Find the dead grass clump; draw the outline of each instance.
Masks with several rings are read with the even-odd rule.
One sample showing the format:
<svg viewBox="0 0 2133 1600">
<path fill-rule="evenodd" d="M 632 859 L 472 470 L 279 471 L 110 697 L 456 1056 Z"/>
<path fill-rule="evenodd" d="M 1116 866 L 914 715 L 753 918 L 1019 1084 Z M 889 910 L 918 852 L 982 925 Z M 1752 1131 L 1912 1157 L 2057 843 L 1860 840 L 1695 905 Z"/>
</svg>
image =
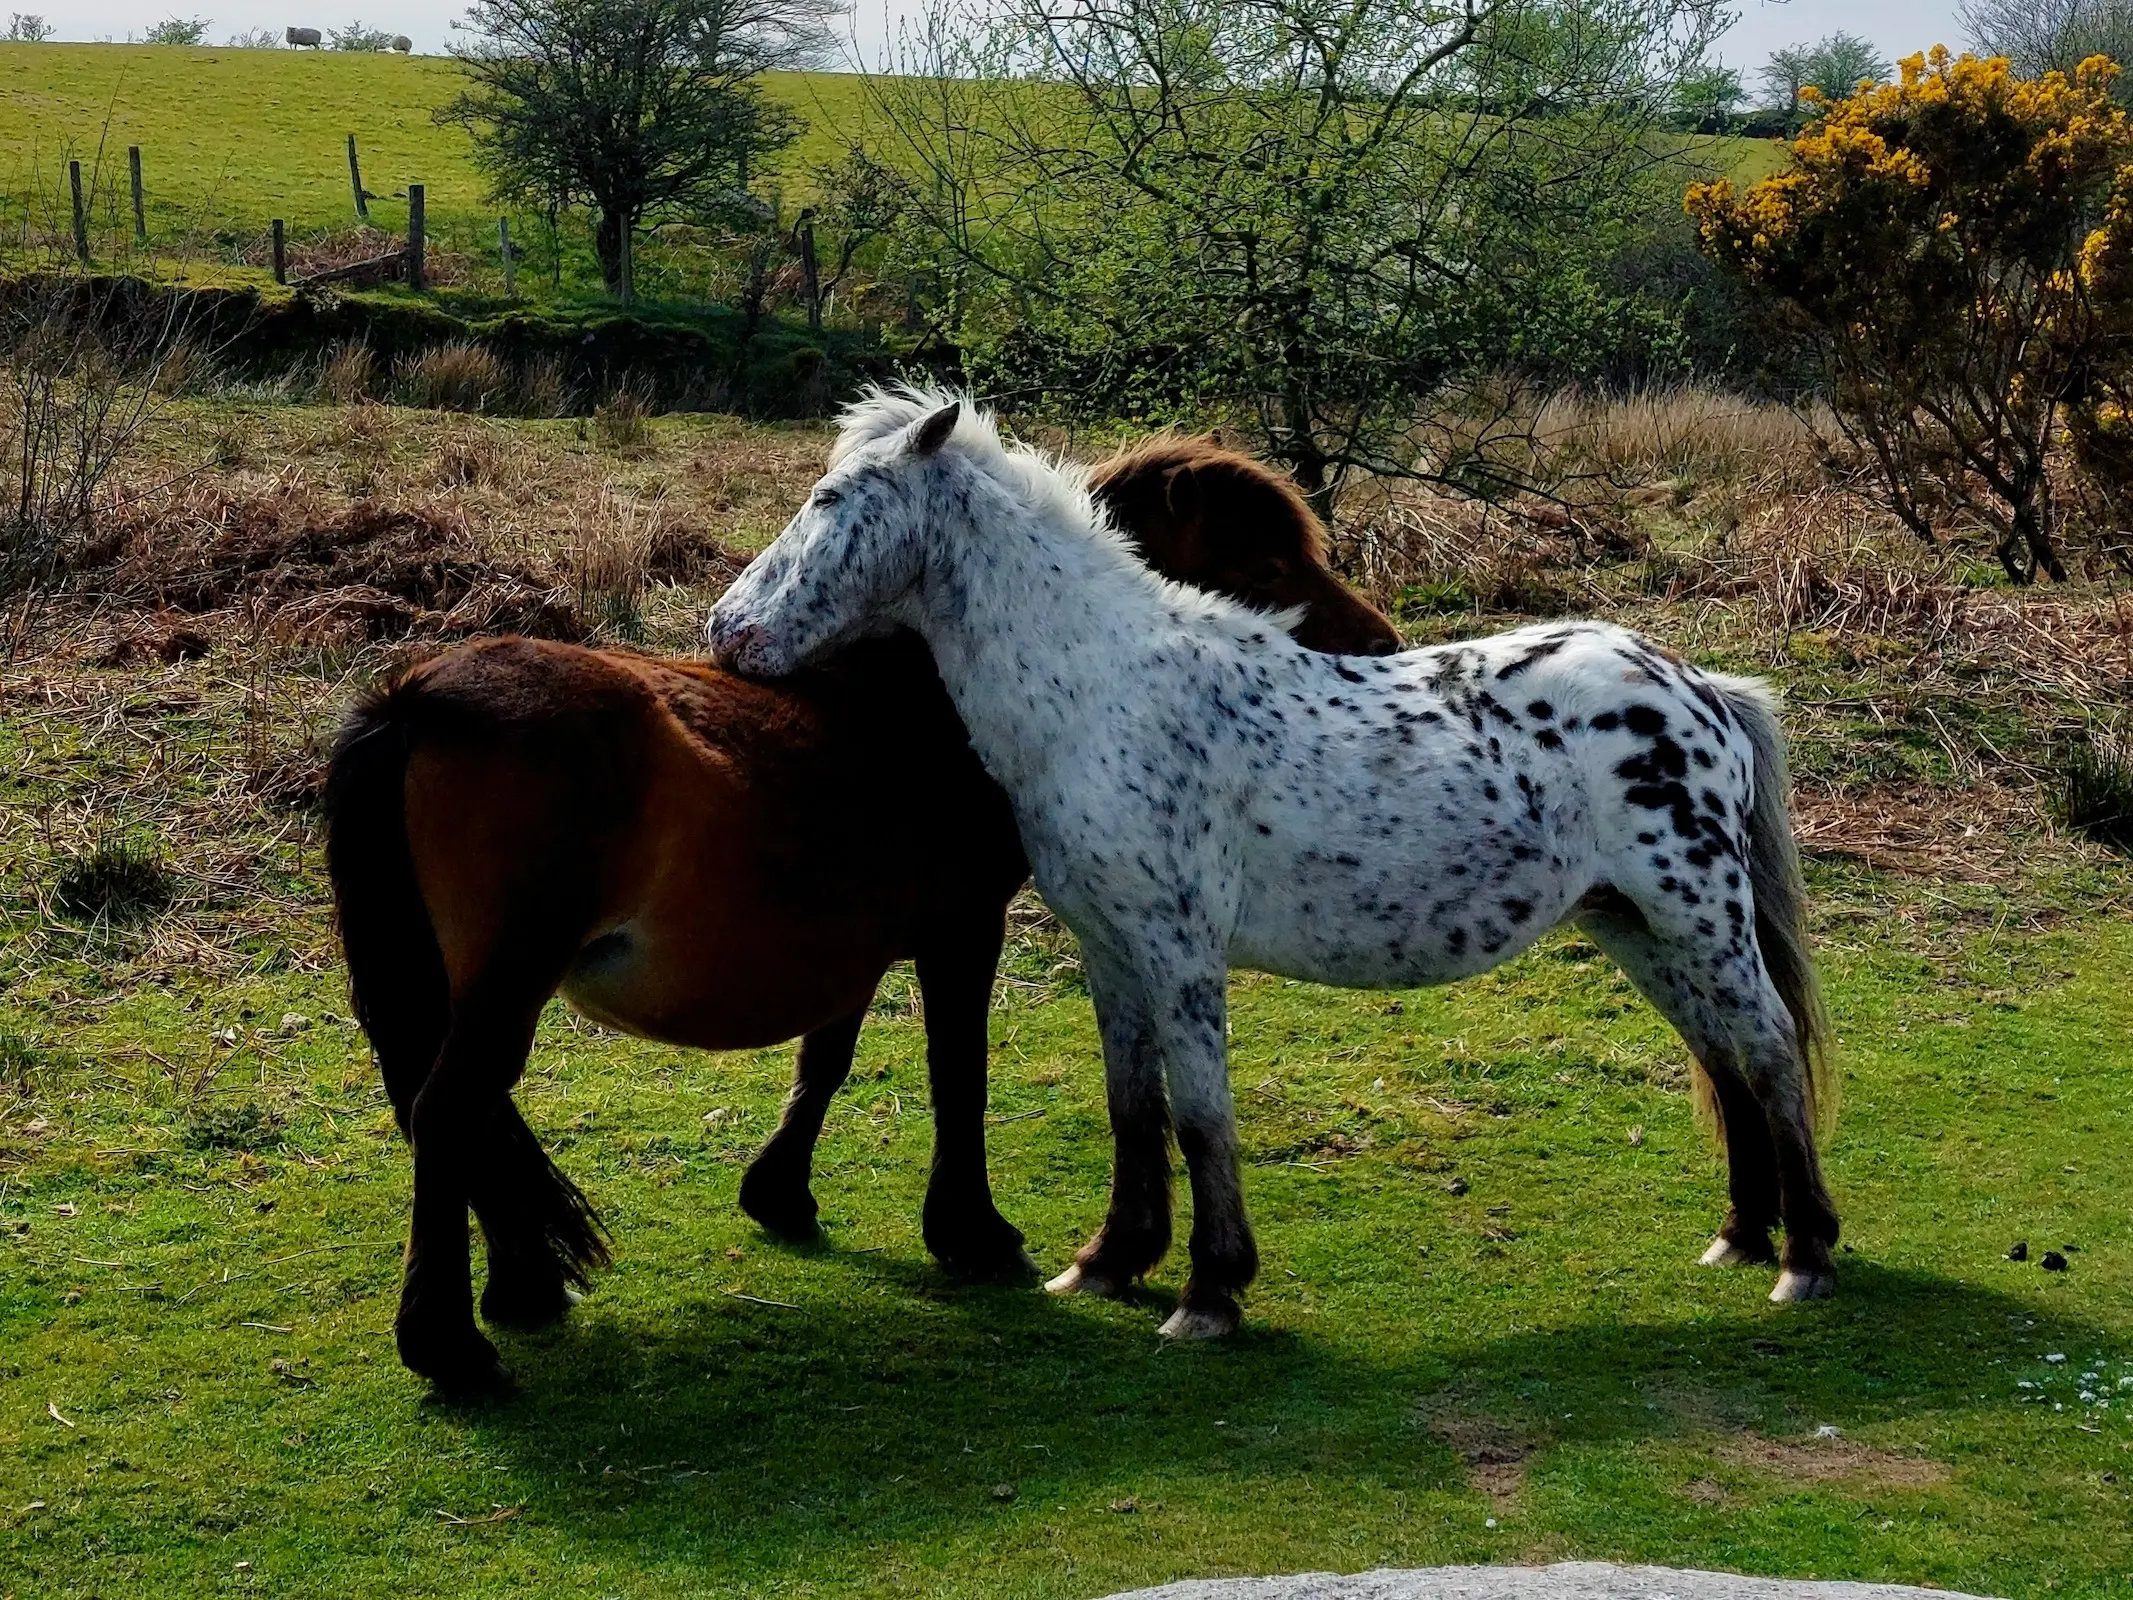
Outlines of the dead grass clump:
<svg viewBox="0 0 2133 1600">
<path fill-rule="evenodd" d="M 1758 623 L 1779 634 L 1809 630 L 1876 640 L 1900 637 L 1929 642 L 1946 638 L 1962 624 L 1970 595 L 1954 552 L 1928 548 L 1849 487 L 1826 486 L 1798 495 L 1773 497 L 1749 518 L 1691 550 L 1669 552 L 1646 572 L 1645 592 L 1672 602 L 1705 599 L 1748 600 Z"/>
<path fill-rule="evenodd" d="M 194 618 L 244 612 L 246 629 L 311 644 L 388 640 L 416 634 L 443 638 L 506 631 L 577 640 L 586 633 L 566 595 L 530 569 L 484 558 L 458 514 L 426 506 L 324 505 L 303 485 L 281 485 L 259 494 L 201 484 L 141 513 L 124 529 L 99 586 L 111 600 L 152 610 L 167 628 L 173 615 Z"/>
<path fill-rule="evenodd" d="M 207 657 L 214 645 L 211 636 L 195 619 L 173 611 L 158 611 L 145 616 L 126 616 L 107 632 L 88 657 L 92 664 L 108 670 L 157 664 L 166 665 Z"/>
<path fill-rule="evenodd" d="M 125 924 L 145 921 L 167 908 L 174 898 L 174 880 L 159 851 L 149 842 L 127 836 L 105 837 L 66 862 L 54 884 L 53 904 L 63 914 L 80 921 Z"/>
<path fill-rule="evenodd" d="M 1813 421 L 1788 408 L 1695 386 L 1607 398 L 1569 390 L 1546 401 L 1534 421 L 1534 432 L 1543 452 L 1566 477 L 1595 472 L 1620 485 L 1640 485 L 1669 480 L 1768 479 L 1775 475 L 1793 488 L 1813 485 L 1821 476 L 1821 458 Z"/>
<path fill-rule="evenodd" d="M 1344 517 L 1331 539 L 1334 562 L 1374 603 L 1396 615 L 1413 616 L 1479 610 L 1548 617 L 1591 608 L 1592 598 L 1583 570 L 1603 560 L 1621 560 L 1637 548 L 1635 536 L 1623 527 L 1587 522 L 1561 507 L 1541 506 L 1507 510 L 1406 485 L 1369 485 L 1352 499 L 1356 514 Z"/>
<path fill-rule="evenodd" d="M 551 418 L 565 415 L 571 410 L 572 396 L 561 359 L 552 355 L 534 357 L 522 367 L 517 377 L 517 399 L 519 412 L 526 417 Z"/>
<path fill-rule="evenodd" d="M 495 485 L 504 479 L 503 453 L 495 438 L 481 432 L 457 434 L 447 441 L 437 455 L 434 477 L 441 488 L 474 488 Z"/>
<path fill-rule="evenodd" d="M 330 349 L 321 365 L 317 389 L 320 398 L 335 405 L 354 406 L 375 396 L 378 385 L 378 369 L 375 354 L 369 345 L 359 340 L 347 340 L 338 343 Z"/>
<path fill-rule="evenodd" d="M 595 513 L 576 527 L 568 555 L 578 613 L 600 632 L 631 640 L 641 634 L 643 602 L 651 581 L 651 557 L 662 533 L 660 512 L 633 498 L 619 495 L 604 489 Z"/>
<path fill-rule="evenodd" d="M 209 386 L 214 376 L 212 360 L 207 350 L 191 336 L 180 336 L 155 361 L 150 381 L 153 392 L 166 398 L 197 394 Z"/>
<path fill-rule="evenodd" d="M 403 404 L 423 408 L 477 413 L 498 410 L 514 389 L 509 366 L 493 351 L 473 341 L 459 340 L 436 346 L 396 362 L 394 372 L 396 394 Z"/>
<path fill-rule="evenodd" d="M 591 425 L 592 438 L 600 448 L 625 456 L 641 455 L 649 452 L 655 443 L 650 421 L 650 405 L 632 390 L 626 388 L 617 392 L 607 404 L 596 408 Z"/>
</svg>

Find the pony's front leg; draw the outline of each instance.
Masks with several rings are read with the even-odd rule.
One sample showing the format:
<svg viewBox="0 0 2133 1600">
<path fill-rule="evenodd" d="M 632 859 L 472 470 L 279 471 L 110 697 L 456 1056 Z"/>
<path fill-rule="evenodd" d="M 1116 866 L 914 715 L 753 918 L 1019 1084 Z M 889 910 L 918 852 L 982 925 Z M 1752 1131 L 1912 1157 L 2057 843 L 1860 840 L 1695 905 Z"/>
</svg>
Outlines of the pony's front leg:
<svg viewBox="0 0 2133 1600">
<path fill-rule="evenodd" d="M 1174 985 L 1157 1000 L 1153 1010 L 1157 1040 L 1166 1071 L 1171 1112 L 1192 1185 L 1194 1212 L 1190 1246 L 1192 1270 L 1178 1307 L 1159 1331 L 1172 1338 L 1213 1338 L 1234 1332 L 1242 1320 L 1238 1294 L 1257 1276 L 1257 1253 L 1242 1197 L 1238 1137 L 1228 1075 L 1226 1027 L 1226 973 L 1219 968 Z"/>
<path fill-rule="evenodd" d="M 1089 985 L 1096 1008 L 1105 1059 L 1107 1099 L 1114 1144 L 1114 1166 L 1107 1217 L 1068 1270 L 1047 1283 L 1051 1292 L 1120 1296 L 1163 1259 L 1171 1239 L 1170 1123 L 1152 1020 L 1139 977 L 1130 967 L 1084 940 L 1083 951 Z"/>
<path fill-rule="evenodd" d="M 1036 1266 L 1023 1248 L 1023 1234 L 999 1214 L 989 1188 L 984 1121 L 987 1095 L 989 999 L 1005 934 L 1005 907 L 995 904 L 930 935 L 917 955 L 916 968 L 924 1005 L 935 1134 L 933 1159 L 923 1216 L 923 1233 L 929 1251 L 948 1269 L 966 1278 L 1001 1282 L 1027 1282 L 1036 1275 Z"/>
<path fill-rule="evenodd" d="M 810 1241 L 817 1237 L 817 1204 L 811 1192 L 811 1162 L 829 1106 L 848 1077 L 858 1037 L 871 1000 L 805 1036 L 796 1055 L 795 1079 L 775 1132 L 747 1169 L 740 1186 L 739 1203 L 744 1212 L 770 1233 L 789 1240 Z"/>
</svg>

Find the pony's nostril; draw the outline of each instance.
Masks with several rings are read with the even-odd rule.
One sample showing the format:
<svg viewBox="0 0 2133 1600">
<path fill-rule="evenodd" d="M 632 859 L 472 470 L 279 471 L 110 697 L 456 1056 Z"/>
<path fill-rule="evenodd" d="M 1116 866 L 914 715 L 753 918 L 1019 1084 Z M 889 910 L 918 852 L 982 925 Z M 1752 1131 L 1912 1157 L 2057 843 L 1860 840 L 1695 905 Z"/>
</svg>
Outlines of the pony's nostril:
<svg viewBox="0 0 2133 1600">
<path fill-rule="evenodd" d="M 1365 653 L 1374 656 L 1382 656 L 1400 653 L 1403 643 L 1396 637 L 1378 638 L 1370 644 Z"/>
</svg>

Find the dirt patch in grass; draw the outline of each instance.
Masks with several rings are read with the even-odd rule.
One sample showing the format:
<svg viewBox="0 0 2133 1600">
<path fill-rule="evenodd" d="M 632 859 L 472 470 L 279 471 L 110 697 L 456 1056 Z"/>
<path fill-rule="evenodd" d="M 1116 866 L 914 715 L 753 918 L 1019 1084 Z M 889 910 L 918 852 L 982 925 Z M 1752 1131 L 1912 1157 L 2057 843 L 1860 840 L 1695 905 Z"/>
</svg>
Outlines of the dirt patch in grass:
<svg viewBox="0 0 2133 1600">
<path fill-rule="evenodd" d="M 1499 1506 L 1516 1498 L 1523 1488 L 1531 1460 L 1547 1440 L 1465 1401 L 1441 1396 L 1425 1408 L 1424 1419 L 1430 1434 L 1457 1454 L 1471 1486 Z"/>
<path fill-rule="evenodd" d="M 1952 1475 L 1947 1464 L 1928 1458 L 1895 1454 L 1838 1437 L 1783 1440 L 1750 1433 L 1721 1439 L 1711 1447 L 1717 1461 L 1793 1485 L 1845 1483 L 1879 1489 L 1925 1489 L 1948 1483 Z"/>
</svg>

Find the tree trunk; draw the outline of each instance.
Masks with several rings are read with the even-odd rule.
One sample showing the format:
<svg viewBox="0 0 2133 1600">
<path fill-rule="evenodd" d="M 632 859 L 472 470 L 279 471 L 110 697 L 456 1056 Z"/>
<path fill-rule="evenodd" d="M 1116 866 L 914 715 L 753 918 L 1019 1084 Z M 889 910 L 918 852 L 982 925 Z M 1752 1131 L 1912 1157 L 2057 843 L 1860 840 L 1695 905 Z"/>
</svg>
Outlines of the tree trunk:
<svg viewBox="0 0 2133 1600">
<path fill-rule="evenodd" d="M 606 291 L 619 297 L 625 294 L 628 274 L 625 243 L 628 226 L 627 214 L 619 209 L 604 208 L 599 211 L 594 232 L 595 249 Z"/>
<path fill-rule="evenodd" d="M 2033 582 L 2040 570 L 2057 582 L 2065 582 L 2067 573 L 2054 545 L 2049 524 L 2049 494 L 2046 474 L 2041 463 L 2033 470 L 2024 470 L 2017 479 L 2017 492 L 2009 535 L 2001 549 L 2002 565 L 2017 582 Z"/>
</svg>

